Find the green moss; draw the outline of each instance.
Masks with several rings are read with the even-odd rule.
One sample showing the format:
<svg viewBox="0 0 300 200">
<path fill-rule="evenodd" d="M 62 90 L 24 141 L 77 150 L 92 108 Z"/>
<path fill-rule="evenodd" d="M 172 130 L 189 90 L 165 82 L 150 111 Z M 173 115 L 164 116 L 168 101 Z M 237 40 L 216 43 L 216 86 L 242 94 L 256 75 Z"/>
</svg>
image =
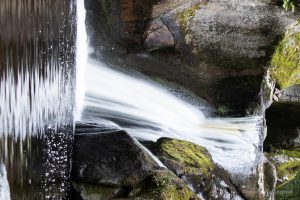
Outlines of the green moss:
<svg viewBox="0 0 300 200">
<path fill-rule="evenodd" d="M 186 9 L 182 12 L 180 13 L 179 17 L 179 21 L 184 31 L 186 32 L 187 30 L 189 20 L 195 16 L 196 11 L 200 9 L 201 8 L 201 4 L 199 3 L 196 4 Z"/>
<path fill-rule="evenodd" d="M 195 193 L 194 193 L 184 184 L 185 183 L 169 171 L 165 170 L 157 170 L 153 171 L 146 175 L 139 186 L 133 189 L 130 195 L 134 199 L 146 199 L 167 200 L 185 200 L 198 199 Z"/>
<path fill-rule="evenodd" d="M 225 105 L 221 105 L 217 108 L 219 109 L 217 110 L 219 115 L 224 116 L 229 113 L 230 113 L 231 109 L 229 108 Z"/>
<path fill-rule="evenodd" d="M 209 174 L 214 168 L 214 164 L 212 160 L 210 155 L 206 149 L 202 147 L 187 141 L 172 139 L 166 138 L 162 138 L 157 141 L 156 146 L 156 153 L 159 157 L 163 157 L 171 160 L 178 163 L 183 168 L 186 173 L 191 173 L 200 172 L 204 174 Z"/>
<path fill-rule="evenodd" d="M 291 150 L 280 149 L 276 150 L 276 153 L 279 154 L 287 155 L 289 157 L 295 158 L 299 158 L 300 160 L 300 149 L 298 148 Z"/>
<path fill-rule="evenodd" d="M 295 33 L 290 35 L 286 35 L 285 37 L 276 48 L 275 53 L 271 61 L 271 74 L 272 78 L 274 78 L 281 89 L 286 88 L 294 84 L 299 83 L 300 83 L 299 77 L 300 71 L 300 33 Z"/>
<path fill-rule="evenodd" d="M 292 180 L 286 184 L 282 186 L 277 188 L 275 192 L 275 199 L 278 200 L 299 200 L 300 194 L 300 173 L 298 173 L 296 177 Z"/>
<path fill-rule="evenodd" d="M 276 158 L 276 156 L 284 155 L 288 161 L 282 163 L 278 162 L 274 162 L 273 164 L 275 165 L 278 179 L 282 179 L 280 180 L 284 181 L 277 185 L 277 188 L 280 188 L 292 181 L 300 171 L 300 149 L 296 148 L 296 149 L 289 150 L 281 149 L 275 149 L 270 153 L 266 156 Z M 300 190 L 300 186 L 299 184 L 299 188 Z"/>
<path fill-rule="evenodd" d="M 296 7 L 296 0 L 282 0 L 283 2 L 283 7 L 286 11 L 291 10 L 293 11 L 291 12 L 294 12 Z"/>
<path fill-rule="evenodd" d="M 292 180 L 297 174 L 300 170 L 300 161 L 289 161 L 291 162 L 286 162 L 277 166 L 277 172 L 278 178 L 282 179 L 284 177 L 288 177 L 289 180 Z M 279 187 L 287 183 L 285 181 L 284 183 L 279 185 Z"/>
</svg>

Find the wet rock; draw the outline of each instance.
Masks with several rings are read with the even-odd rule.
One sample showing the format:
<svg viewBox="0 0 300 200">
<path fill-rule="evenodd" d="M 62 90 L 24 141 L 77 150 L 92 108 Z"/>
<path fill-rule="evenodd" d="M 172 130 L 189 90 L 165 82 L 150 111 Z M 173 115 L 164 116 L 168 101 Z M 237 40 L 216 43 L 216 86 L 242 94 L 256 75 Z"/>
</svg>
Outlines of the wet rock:
<svg viewBox="0 0 300 200">
<path fill-rule="evenodd" d="M 72 176 L 74 180 L 81 182 L 94 184 L 113 185 L 115 186 L 122 185 L 125 180 L 129 177 L 140 176 L 154 169 L 160 168 L 158 164 L 154 161 L 152 157 L 148 155 L 137 141 L 125 132 L 123 131 L 102 132 L 98 130 L 96 125 L 89 125 L 92 131 L 88 131 L 87 127 L 81 125 L 76 127 L 74 142 L 73 159 Z"/>
<path fill-rule="evenodd" d="M 236 189 L 232 184 L 229 177 L 228 173 L 223 169 L 218 166 L 213 162 L 211 157 L 208 151 L 204 148 L 195 144 L 189 142 L 173 139 L 165 138 L 161 138 L 155 143 L 147 143 L 146 146 L 149 147 L 152 152 L 171 170 L 178 176 L 182 178 L 187 184 L 191 185 L 196 192 L 202 194 L 204 198 L 211 199 L 243 199 L 239 194 Z"/>
<path fill-rule="evenodd" d="M 165 26 L 159 18 L 158 19 L 152 20 L 149 24 L 146 32 L 145 35 L 144 45 L 147 50 L 153 50 L 167 48 L 174 47 L 175 43 L 173 36 L 169 30 L 166 25 Z"/>
<path fill-rule="evenodd" d="M 242 173 L 231 174 L 230 177 L 232 181 L 233 184 L 237 187 L 239 191 L 245 199 L 252 199 L 261 200 L 268 199 L 272 200 L 274 199 L 275 187 L 277 178 L 276 177 L 276 171 L 274 166 L 267 159 L 263 157 L 262 159 L 252 171 L 252 173 L 248 174 L 247 172 L 246 174 Z"/>
</svg>

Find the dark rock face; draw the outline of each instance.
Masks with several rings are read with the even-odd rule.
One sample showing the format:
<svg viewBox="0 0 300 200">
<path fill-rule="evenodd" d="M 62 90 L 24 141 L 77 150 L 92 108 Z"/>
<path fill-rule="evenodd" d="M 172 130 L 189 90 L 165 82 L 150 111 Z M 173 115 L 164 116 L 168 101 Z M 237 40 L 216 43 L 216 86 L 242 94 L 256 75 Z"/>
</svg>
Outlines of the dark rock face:
<svg viewBox="0 0 300 200">
<path fill-rule="evenodd" d="M 159 168 L 158 164 L 143 150 L 136 140 L 123 131 L 117 131 L 103 134 L 94 131 L 89 133 L 80 133 L 80 129 L 76 129 L 73 157 L 73 169 L 72 175 L 74 180 L 88 183 L 97 184 L 112 185 L 117 186 L 122 184 L 128 177 L 135 176 L 140 176 L 151 170 Z"/>
<path fill-rule="evenodd" d="M 266 112 L 266 118 L 268 130 L 266 139 L 264 143 L 266 150 L 270 150 L 271 146 L 278 148 L 288 149 L 300 147 L 300 123 L 299 119 L 300 113 L 300 104 L 296 102 L 274 102 L 271 106 Z"/>
</svg>

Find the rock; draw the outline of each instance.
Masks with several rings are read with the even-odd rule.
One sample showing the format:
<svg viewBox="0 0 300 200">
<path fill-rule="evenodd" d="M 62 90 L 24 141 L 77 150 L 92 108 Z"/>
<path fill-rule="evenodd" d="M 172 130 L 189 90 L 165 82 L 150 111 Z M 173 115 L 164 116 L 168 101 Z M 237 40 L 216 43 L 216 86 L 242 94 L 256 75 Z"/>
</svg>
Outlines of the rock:
<svg viewBox="0 0 300 200">
<path fill-rule="evenodd" d="M 274 199 L 275 187 L 277 178 L 276 177 L 276 171 L 274 166 L 264 157 L 262 157 L 262 159 L 258 162 L 257 166 L 253 169 L 252 173 L 248 174 L 241 173 L 231 174 L 230 177 L 232 182 L 239 190 L 242 195 L 245 199 L 252 199 L 261 200 L 268 199 L 272 200 Z"/>
<path fill-rule="evenodd" d="M 277 172 L 278 179 L 276 188 L 275 199 L 290 198 L 292 199 L 296 197 L 299 197 L 300 193 L 299 194 L 300 188 L 300 181 L 299 177 L 300 173 L 300 148 L 293 149 L 291 150 L 281 149 L 277 149 L 273 148 L 270 153 L 266 153 L 266 154 L 271 162 L 275 165 Z"/>
<path fill-rule="evenodd" d="M 259 68 L 264 66 L 268 61 L 268 57 L 272 55 L 273 51 L 273 46 L 284 33 L 287 26 L 297 21 L 299 15 L 295 15 L 288 12 L 282 12 L 282 7 L 258 0 L 242 0 L 238 1 L 232 0 L 212 0 L 194 12 L 194 15 L 184 23 L 183 27 L 186 26 L 185 36 L 186 42 L 191 44 L 192 48 L 194 48 L 196 53 L 201 59 L 227 67 L 234 67 L 239 69 L 252 68 Z"/>
<path fill-rule="evenodd" d="M 146 32 L 145 35 L 144 45 L 147 50 L 153 50 L 167 48 L 174 47 L 175 43 L 173 36 L 167 27 L 167 26 L 162 23 L 161 19 L 157 18 L 159 19 L 152 20 L 149 24 Z"/>
<path fill-rule="evenodd" d="M 189 142 L 173 139 L 165 138 L 161 138 L 155 143 L 146 143 L 146 146 L 149 147 L 152 152 L 171 170 L 178 176 L 182 178 L 186 183 L 192 186 L 197 193 L 201 193 L 205 198 L 210 199 L 243 199 L 232 184 L 229 177 L 228 173 L 223 169 L 218 166 L 213 162 L 211 157 L 208 151 L 204 148 L 195 144 Z"/>
<path fill-rule="evenodd" d="M 86 183 L 108 185 L 116 186 L 121 185 L 126 181 L 128 177 L 133 177 L 140 176 L 154 169 L 160 168 L 159 166 L 153 158 L 147 154 L 138 142 L 124 131 L 102 132 L 97 130 L 97 126 L 93 124 L 94 125 L 89 125 L 92 131 L 87 131 L 87 126 L 77 125 L 75 133 L 73 156 L 73 161 L 72 174 L 73 180 Z M 82 131 L 83 128 L 86 131 Z"/>
<path fill-rule="evenodd" d="M 282 89 L 289 87 L 295 84 L 300 84 L 300 30 L 300 25 L 298 22 L 289 27 L 289 28 L 281 42 L 279 43 L 273 56 L 271 62 L 271 66 L 270 70 L 272 78 L 276 81 L 277 85 Z"/>
<path fill-rule="evenodd" d="M 297 176 L 291 180 L 286 184 L 282 186 L 277 188 L 276 191 L 275 195 L 275 199 L 295 199 L 295 200 L 299 198 L 300 194 L 300 186 L 299 188 L 300 182 L 300 173 L 298 172 Z"/>
<path fill-rule="evenodd" d="M 298 84 L 287 88 L 280 91 L 279 92 L 279 100 L 282 102 L 300 102 L 300 84 Z"/>
<path fill-rule="evenodd" d="M 135 200 L 151 200 L 155 199 L 160 200 L 168 200 L 172 199 L 177 200 L 201 200 L 195 193 L 184 184 L 184 182 L 177 177 L 171 172 L 167 170 L 155 170 L 150 172 L 149 172 L 140 178 L 139 182 L 131 188 L 125 188 L 119 187 L 119 188 L 99 186 L 92 185 L 79 183 L 73 183 L 74 188 L 77 192 L 80 197 L 84 200 L 114 199 Z"/>
</svg>

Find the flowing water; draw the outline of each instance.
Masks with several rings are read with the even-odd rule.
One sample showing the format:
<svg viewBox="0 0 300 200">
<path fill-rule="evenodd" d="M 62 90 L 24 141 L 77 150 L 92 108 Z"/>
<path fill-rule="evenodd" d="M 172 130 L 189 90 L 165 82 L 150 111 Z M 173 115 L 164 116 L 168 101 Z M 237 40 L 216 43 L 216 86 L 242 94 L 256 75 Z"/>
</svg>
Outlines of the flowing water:
<svg viewBox="0 0 300 200">
<path fill-rule="evenodd" d="M 70 154 L 73 130 L 74 98 L 74 76 L 75 52 L 74 45 L 76 33 L 76 17 L 75 2 L 67 0 L 0 0 L 0 114 L 0 162 L 1 166 L 0 185 L 0 195 L 2 199 L 8 199 L 10 189 L 11 199 L 65 199 L 68 188 L 70 167 Z"/>
<path fill-rule="evenodd" d="M 191 141 L 207 148 L 210 152 L 214 160 L 226 169 L 236 173 L 251 173 L 251 172 L 260 159 L 262 142 L 262 116 L 258 116 L 241 118 L 208 118 L 203 114 L 206 109 L 204 105 L 200 102 L 196 105 L 189 103 L 197 101 L 197 99 L 189 99 L 183 95 L 185 92 L 174 94 L 170 93 L 171 89 L 163 87 L 133 70 L 118 71 L 100 61 L 90 58 L 86 61 L 86 55 L 81 54 L 86 62 L 84 72 L 81 77 L 84 76 L 81 88 L 85 88 L 85 100 L 77 99 L 77 102 L 84 103 L 78 107 L 83 108 L 83 113 L 80 120 L 92 122 L 98 122 L 102 119 L 109 120 L 135 137 L 140 140 L 150 140 L 154 141 L 161 137 L 171 137 Z M 80 28 L 78 35 L 86 36 L 86 28 Z M 87 45 L 82 47 L 81 51 L 87 53 L 88 51 L 92 52 Z M 85 16 L 85 10 L 77 8 L 80 16 Z M 78 42 L 82 44 L 86 42 L 86 37 L 82 37 Z M 119 69 L 125 69 L 121 66 L 118 66 Z"/>
<path fill-rule="evenodd" d="M 125 74 L 111 69 L 103 64 L 89 59 L 87 64 L 85 81 L 86 93 L 84 105 L 85 107 L 82 117 L 83 121 L 97 122 L 97 119 L 105 119 L 110 120 L 140 140 L 149 140 L 154 141 L 161 137 L 168 137 L 186 140 L 196 143 L 207 148 L 212 155 L 214 160 L 228 170 L 238 172 L 243 172 L 250 171 L 254 164 L 260 151 L 261 141 L 261 133 L 262 117 L 260 116 L 241 118 L 208 118 L 204 116 L 203 111 L 205 107 L 196 107 L 181 99 L 181 98 L 170 93 L 168 89 L 164 88 L 156 83 L 152 82 L 141 76 Z"/>
</svg>

